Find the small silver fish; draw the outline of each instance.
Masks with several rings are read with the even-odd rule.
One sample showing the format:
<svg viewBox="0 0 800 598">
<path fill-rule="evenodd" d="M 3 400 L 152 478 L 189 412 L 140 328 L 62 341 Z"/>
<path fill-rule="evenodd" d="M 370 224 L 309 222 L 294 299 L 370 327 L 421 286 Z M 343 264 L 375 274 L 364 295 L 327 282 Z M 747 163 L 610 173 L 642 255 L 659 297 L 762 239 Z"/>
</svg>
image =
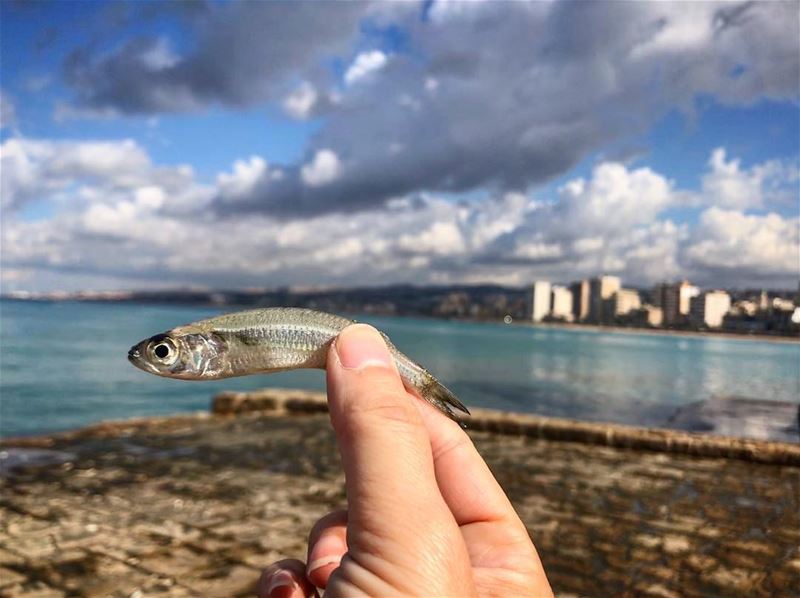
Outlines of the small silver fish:
<svg viewBox="0 0 800 598">
<path fill-rule="evenodd" d="M 356 322 L 349 319 L 327 313 L 302 308 L 267 308 L 227 314 L 181 326 L 146 339 L 131 348 L 128 354 L 129 361 L 142 370 L 160 376 L 190 380 L 209 380 L 306 368 L 325 369 L 329 345 L 343 329 Z M 451 407 L 469 413 L 466 407 L 428 371 L 397 350 L 385 334 L 381 333 L 393 356 L 398 370 L 406 388 L 429 402 L 450 417 L 456 419 Z"/>
</svg>

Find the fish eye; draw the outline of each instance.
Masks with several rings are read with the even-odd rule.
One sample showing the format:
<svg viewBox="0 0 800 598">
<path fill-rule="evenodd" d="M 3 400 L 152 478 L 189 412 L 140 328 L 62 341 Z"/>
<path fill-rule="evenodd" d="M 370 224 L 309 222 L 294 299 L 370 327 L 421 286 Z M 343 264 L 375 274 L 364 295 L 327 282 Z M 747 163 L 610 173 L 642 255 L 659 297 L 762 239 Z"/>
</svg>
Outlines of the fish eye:
<svg viewBox="0 0 800 598">
<path fill-rule="evenodd" d="M 176 361 L 180 355 L 179 345 L 174 339 L 165 334 L 161 334 L 149 339 L 145 348 L 147 360 L 152 364 L 161 367 L 171 367 Z"/>
</svg>

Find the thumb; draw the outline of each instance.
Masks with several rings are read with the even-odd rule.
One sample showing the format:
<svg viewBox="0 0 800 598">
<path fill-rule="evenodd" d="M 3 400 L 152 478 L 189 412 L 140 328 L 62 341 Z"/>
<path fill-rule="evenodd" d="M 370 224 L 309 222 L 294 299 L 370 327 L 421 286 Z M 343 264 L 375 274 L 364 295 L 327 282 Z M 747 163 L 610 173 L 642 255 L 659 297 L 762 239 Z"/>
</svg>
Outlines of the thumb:
<svg viewBox="0 0 800 598">
<path fill-rule="evenodd" d="M 361 595 L 418 594 L 435 596 L 475 594 L 468 553 L 459 529 L 437 486 L 429 436 L 414 401 L 420 400 L 406 392 L 386 343 L 376 329 L 363 325 L 355 325 L 344 330 L 332 345 L 327 362 L 329 403 L 331 418 L 343 461 L 348 499 L 347 552 L 340 566 L 331 576 L 326 594 L 337 595 L 336 589 L 339 585 L 342 593 L 352 595 L 355 588 Z"/>
<path fill-rule="evenodd" d="M 381 537 L 394 536 L 395 528 L 402 527 L 406 536 L 410 524 L 426 525 L 420 513 L 445 514 L 452 519 L 436 484 L 430 441 L 419 411 L 413 403 L 417 398 L 406 392 L 389 350 L 380 334 L 370 326 L 359 324 L 346 328 L 333 343 L 328 358 L 328 390 L 331 419 L 343 460 L 349 506 L 350 527 L 366 529 Z"/>
</svg>

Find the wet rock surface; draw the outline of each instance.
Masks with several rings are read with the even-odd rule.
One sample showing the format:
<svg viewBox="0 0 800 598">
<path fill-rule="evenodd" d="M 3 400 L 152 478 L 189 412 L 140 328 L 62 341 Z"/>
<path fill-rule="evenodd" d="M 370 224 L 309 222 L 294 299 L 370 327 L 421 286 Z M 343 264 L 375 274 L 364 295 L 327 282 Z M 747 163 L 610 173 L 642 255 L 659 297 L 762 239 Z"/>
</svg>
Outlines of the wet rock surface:
<svg viewBox="0 0 800 598">
<path fill-rule="evenodd" d="M 707 432 L 717 434 L 776 440 L 784 442 L 797 442 L 800 438 L 800 404 L 735 397 L 724 397 L 688 404 L 677 409 L 668 420 L 667 427 L 683 430 Z"/>
<path fill-rule="evenodd" d="M 246 414 L 233 417 L 177 417 L 94 428 L 63 436 L 5 443 L 0 498 L 0 596 L 249 596 L 263 566 L 283 557 L 305 558 L 306 534 L 318 517 L 346 503 L 338 454 L 326 414 L 284 415 Z M 748 596 L 791 595 L 800 585 L 800 468 L 727 459 L 643 451 L 472 431 L 473 439 L 513 502 L 534 539 L 554 588 L 561 595 Z"/>
</svg>

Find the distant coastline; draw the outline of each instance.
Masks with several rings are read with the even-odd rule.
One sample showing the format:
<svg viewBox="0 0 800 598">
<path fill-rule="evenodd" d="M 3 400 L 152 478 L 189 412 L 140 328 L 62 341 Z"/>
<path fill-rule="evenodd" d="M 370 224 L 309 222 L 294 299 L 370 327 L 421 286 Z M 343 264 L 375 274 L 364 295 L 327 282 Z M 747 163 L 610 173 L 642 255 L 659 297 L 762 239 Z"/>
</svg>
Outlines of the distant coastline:
<svg viewBox="0 0 800 598">
<path fill-rule="evenodd" d="M 513 323 L 535 327 L 604 332 L 678 336 L 700 338 L 717 337 L 744 340 L 762 340 L 793 343 L 800 342 L 800 335 L 782 331 L 759 331 L 745 332 L 727 329 L 704 329 L 652 328 L 634 325 L 577 323 L 550 320 L 534 323 L 528 317 L 528 289 L 486 284 L 482 285 L 451 285 L 431 286 L 393 285 L 381 287 L 341 288 L 292 288 L 221 290 L 175 289 L 147 291 L 92 291 L 33 293 L 19 292 L 2 294 L 1 301 L 45 302 L 126 303 L 225 308 L 230 310 L 277 306 L 303 307 L 338 313 L 356 313 L 384 316 L 411 317 L 458 321 L 502 323 L 510 318 Z M 779 291 L 783 295 L 789 295 L 792 291 Z"/>
</svg>

